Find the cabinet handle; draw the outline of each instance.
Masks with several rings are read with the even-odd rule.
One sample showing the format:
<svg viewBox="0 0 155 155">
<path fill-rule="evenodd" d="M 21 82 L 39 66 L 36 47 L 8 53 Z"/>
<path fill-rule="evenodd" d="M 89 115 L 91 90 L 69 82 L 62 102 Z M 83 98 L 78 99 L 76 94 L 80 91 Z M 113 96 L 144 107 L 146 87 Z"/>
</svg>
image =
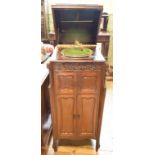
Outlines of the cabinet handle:
<svg viewBox="0 0 155 155">
<path fill-rule="evenodd" d="M 77 118 L 76 117 L 76 114 L 73 114 L 73 119 Z"/>
<path fill-rule="evenodd" d="M 77 114 L 77 118 L 80 118 L 80 116 L 81 115 Z"/>
<path fill-rule="evenodd" d="M 78 114 L 73 114 L 73 119 L 80 118 L 80 115 Z"/>
</svg>

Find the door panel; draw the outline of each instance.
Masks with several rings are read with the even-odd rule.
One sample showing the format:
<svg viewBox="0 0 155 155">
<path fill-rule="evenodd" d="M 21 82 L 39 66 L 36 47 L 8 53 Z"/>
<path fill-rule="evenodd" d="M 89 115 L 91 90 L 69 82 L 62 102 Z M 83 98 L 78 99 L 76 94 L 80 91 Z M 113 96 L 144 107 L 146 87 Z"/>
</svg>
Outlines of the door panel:
<svg viewBox="0 0 155 155">
<path fill-rule="evenodd" d="M 90 71 L 92 72 L 85 71 L 87 72 L 82 72 L 78 74 L 78 93 L 84 94 L 85 92 L 85 94 L 92 93 L 97 93 L 99 86 L 100 78 L 99 80 L 100 76 L 100 72 L 94 71 L 95 72 Z"/>
<path fill-rule="evenodd" d="M 56 101 L 57 99 L 56 105 L 57 125 L 59 138 L 71 138 L 75 137 L 80 138 L 78 137 L 85 138 L 95 138 L 96 134 L 96 130 L 97 122 L 96 118 L 98 106 L 98 92 L 100 85 L 100 72 L 96 71 L 89 71 L 81 72 L 81 71 L 76 73 L 74 72 L 58 72 L 55 74 L 55 78 L 54 83 L 56 90 Z"/>
<path fill-rule="evenodd" d="M 75 92 L 76 85 L 75 87 L 76 79 L 76 74 L 72 72 L 61 72 L 59 73 L 60 72 L 56 73 L 55 78 L 55 83 L 56 93 L 59 94 L 74 94 Z"/>
<path fill-rule="evenodd" d="M 79 116 L 78 123 L 78 135 L 81 136 L 87 136 L 85 137 L 90 136 L 95 137 L 96 124 L 97 122 L 96 123 L 97 106 L 98 101 L 97 103 L 97 97 L 94 95 L 80 95 L 78 96 L 77 107 L 77 112 Z"/>
<path fill-rule="evenodd" d="M 57 110 L 58 127 L 58 129 L 59 135 L 63 137 L 71 137 L 75 135 L 75 119 L 73 118 L 75 107 L 75 98 L 73 96 L 65 95 L 60 95 L 58 96 L 57 97 L 57 106 L 56 104 Z"/>
</svg>

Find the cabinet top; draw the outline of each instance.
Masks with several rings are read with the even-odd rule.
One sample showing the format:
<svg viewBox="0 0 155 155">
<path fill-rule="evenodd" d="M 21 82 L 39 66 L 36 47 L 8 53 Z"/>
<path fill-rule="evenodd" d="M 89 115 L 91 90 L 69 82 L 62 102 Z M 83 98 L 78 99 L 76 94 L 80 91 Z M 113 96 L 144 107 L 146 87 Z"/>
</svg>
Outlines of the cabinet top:
<svg viewBox="0 0 155 155">
<path fill-rule="evenodd" d="M 53 54 L 51 58 L 49 58 L 49 61 L 54 62 L 105 62 L 105 58 L 103 56 L 101 52 L 101 47 L 98 43 L 97 45 L 91 45 L 89 46 L 94 46 L 95 48 L 93 57 L 89 58 L 83 58 L 79 59 L 78 57 L 78 59 L 74 58 L 68 58 L 70 57 L 66 58 L 63 58 L 59 56 L 59 55 L 61 51 L 58 50 L 59 46 L 60 46 L 62 45 L 57 45 L 54 50 Z M 65 46 L 69 46 L 71 45 L 67 45 Z M 63 44 L 62 46 L 64 46 Z"/>
</svg>

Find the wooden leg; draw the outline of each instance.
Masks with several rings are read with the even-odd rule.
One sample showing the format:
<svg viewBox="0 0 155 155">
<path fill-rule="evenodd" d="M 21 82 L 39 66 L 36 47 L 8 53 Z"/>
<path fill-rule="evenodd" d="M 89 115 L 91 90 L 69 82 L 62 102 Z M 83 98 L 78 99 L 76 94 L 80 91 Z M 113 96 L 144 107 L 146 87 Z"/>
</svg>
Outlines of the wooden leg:
<svg viewBox="0 0 155 155">
<path fill-rule="evenodd" d="M 41 155 L 47 155 L 47 149 L 45 148 L 41 148 Z"/>
<path fill-rule="evenodd" d="M 99 139 L 97 139 L 96 142 L 96 153 L 100 147 Z"/>
<path fill-rule="evenodd" d="M 53 140 L 53 146 L 54 152 L 57 152 L 58 140 L 54 139 Z"/>
</svg>

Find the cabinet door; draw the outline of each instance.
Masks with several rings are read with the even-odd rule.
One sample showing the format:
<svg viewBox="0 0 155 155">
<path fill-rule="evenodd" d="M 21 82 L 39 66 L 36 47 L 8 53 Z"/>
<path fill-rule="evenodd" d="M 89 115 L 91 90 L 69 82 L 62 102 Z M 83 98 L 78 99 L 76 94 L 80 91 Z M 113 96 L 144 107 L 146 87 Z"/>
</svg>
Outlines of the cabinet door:
<svg viewBox="0 0 155 155">
<path fill-rule="evenodd" d="M 75 86 L 76 82 L 76 74 L 73 72 L 55 72 L 54 83 L 55 81 L 54 85 L 55 83 L 56 93 L 59 94 L 74 94 L 75 92 L 75 88 L 76 90 Z"/>
<path fill-rule="evenodd" d="M 78 121 L 78 135 L 84 137 L 93 137 L 91 138 L 95 137 L 96 128 L 97 124 L 96 125 L 97 121 L 96 118 L 97 113 L 98 105 L 97 97 L 94 95 L 80 95 L 78 96 L 77 105 L 77 112 L 79 117 L 77 118 L 80 118 L 76 121 Z"/>
<path fill-rule="evenodd" d="M 96 71 L 88 71 L 84 72 L 79 72 L 78 77 L 78 93 L 82 94 L 97 93 L 99 89 L 100 81 L 100 72 Z"/>
<path fill-rule="evenodd" d="M 75 123 L 76 123 L 74 118 L 73 117 L 75 113 L 75 98 L 73 96 L 65 95 L 59 95 L 57 96 L 56 109 L 57 121 L 58 133 L 59 137 L 73 137 L 75 134 Z"/>
</svg>

